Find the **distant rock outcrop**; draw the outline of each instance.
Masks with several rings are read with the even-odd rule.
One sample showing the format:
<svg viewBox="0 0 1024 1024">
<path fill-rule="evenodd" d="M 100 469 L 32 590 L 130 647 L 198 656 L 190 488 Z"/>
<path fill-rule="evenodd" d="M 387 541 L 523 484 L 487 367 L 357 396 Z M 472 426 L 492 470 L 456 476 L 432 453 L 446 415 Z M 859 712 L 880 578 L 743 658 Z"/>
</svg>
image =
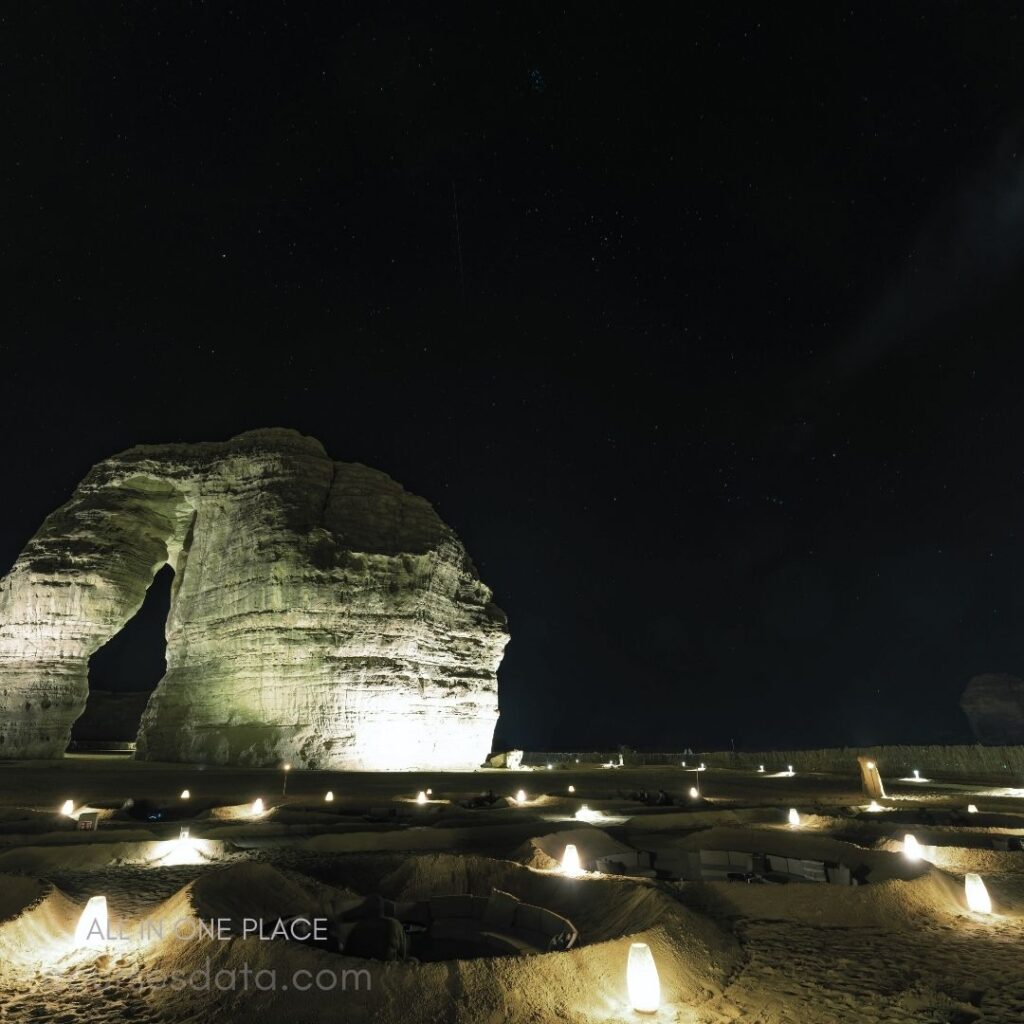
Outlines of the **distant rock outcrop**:
<svg viewBox="0 0 1024 1024">
<path fill-rule="evenodd" d="M 460 542 L 429 505 L 377 470 L 330 460 L 319 442 L 289 430 L 259 430 L 220 443 L 139 446 L 97 464 L 65 505 L 49 516 L 0 585 L 0 757 L 60 758 L 87 699 L 88 658 L 136 613 L 156 572 L 167 563 L 175 572 L 167 628 L 167 672 L 150 699 L 139 732 L 137 757 L 156 760 L 265 765 L 289 761 L 298 766 L 355 769 L 476 768 L 489 753 L 498 711 L 496 671 L 508 638 L 505 620 Z"/>
<path fill-rule="evenodd" d="M 1007 674 L 989 673 L 976 676 L 970 681 L 961 699 L 961 705 L 979 742 L 988 745 L 1009 745 L 1024 744 L 1024 680 Z"/>
</svg>

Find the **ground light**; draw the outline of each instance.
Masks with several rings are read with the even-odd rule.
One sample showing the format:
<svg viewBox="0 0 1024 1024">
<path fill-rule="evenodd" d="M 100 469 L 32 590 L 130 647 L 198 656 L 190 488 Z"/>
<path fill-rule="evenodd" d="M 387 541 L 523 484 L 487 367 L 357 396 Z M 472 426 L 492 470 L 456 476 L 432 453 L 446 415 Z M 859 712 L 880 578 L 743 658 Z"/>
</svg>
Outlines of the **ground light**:
<svg viewBox="0 0 1024 1024">
<path fill-rule="evenodd" d="M 99 895 L 90 898 L 78 921 L 75 931 L 75 945 L 102 946 L 105 941 L 108 929 L 108 912 L 106 896 Z"/>
<path fill-rule="evenodd" d="M 794 808 L 790 808 L 788 814 L 788 822 L 791 827 L 799 827 L 801 822 L 799 812 Z"/>
<path fill-rule="evenodd" d="M 645 943 L 637 942 L 630 945 L 627 963 L 627 987 L 630 1006 L 635 1012 L 652 1014 L 658 1011 L 660 1004 L 660 983 L 656 966 L 650 947 Z"/>
<path fill-rule="evenodd" d="M 179 842 L 188 842 L 190 834 L 190 830 L 188 826 L 184 826 L 180 828 L 179 835 Z"/>
<path fill-rule="evenodd" d="M 251 808 L 251 813 L 254 815 L 260 815 L 264 813 L 264 803 L 262 798 L 256 798 Z"/>
<path fill-rule="evenodd" d="M 794 767 L 794 766 L 790 764 L 787 767 L 788 772 L 791 776 L 795 774 Z"/>
<path fill-rule="evenodd" d="M 416 800 L 417 804 L 422 805 L 427 804 L 427 795 L 425 791 L 420 791 L 417 796 Z"/>
<path fill-rule="evenodd" d="M 432 797 L 433 792 L 432 788 L 428 787 L 425 791 L 428 797 Z"/>
<path fill-rule="evenodd" d="M 916 837 L 910 834 L 904 836 L 903 851 L 904 855 L 909 861 L 916 862 L 921 860 L 923 856 L 923 852 L 921 846 Z"/>
<path fill-rule="evenodd" d="M 524 790 L 520 789 L 517 793 L 515 799 L 518 804 L 523 804 L 527 801 L 527 796 Z"/>
<path fill-rule="evenodd" d="M 65 816 L 72 816 L 74 809 L 74 804 L 73 800 L 69 799 L 62 804 L 61 810 L 61 814 Z"/>
<path fill-rule="evenodd" d="M 765 771 L 765 767 L 762 763 L 757 769 L 758 773 L 764 773 Z"/>
<path fill-rule="evenodd" d="M 186 800 L 190 799 L 190 790 L 186 788 L 181 792 L 180 797 L 182 800 Z"/>
<path fill-rule="evenodd" d="M 965 893 L 968 906 L 971 911 L 982 914 L 992 914 L 991 900 L 983 880 L 977 873 L 967 873 L 965 877 Z"/>
<path fill-rule="evenodd" d="M 868 806 L 867 810 L 870 812 L 880 812 L 883 808 L 873 799 Z"/>
<path fill-rule="evenodd" d="M 334 798 L 333 791 L 328 790 L 325 796 L 325 802 L 333 802 Z"/>
<path fill-rule="evenodd" d="M 565 847 L 561 864 L 561 869 L 562 873 L 569 877 L 578 877 L 582 872 L 579 855 L 575 844 L 569 844 Z"/>
<path fill-rule="evenodd" d="M 568 792 L 571 793 L 575 793 L 575 786 L 570 784 L 568 787 Z"/>
<path fill-rule="evenodd" d="M 978 811 L 977 805 L 973 804 L 969 804 L 967 808 L 968 813 L 976 814 Z"/>
<path fill-rule="evenodd" d="M 591 823 L 601 820 L 602 816 L 601 812 L 597 811 L 593 811 L 586 805 L 582 805 L 575 813 L 575 818 L 578 820 Z"/>
<path fill-rule="evenodd" d="M 293 766 L 289 763 L 285 763 L 282 767 L 283 773 L 283 777 L 282 796 L 286 795 L 288 776 L 288 774 Z"/>
<path fill-rule="evenodd" d="M 699 796 L 699 790 L 695 786 L 690 788 L 689 794 L 692 799 L 697 799 Z"/>
</svg>

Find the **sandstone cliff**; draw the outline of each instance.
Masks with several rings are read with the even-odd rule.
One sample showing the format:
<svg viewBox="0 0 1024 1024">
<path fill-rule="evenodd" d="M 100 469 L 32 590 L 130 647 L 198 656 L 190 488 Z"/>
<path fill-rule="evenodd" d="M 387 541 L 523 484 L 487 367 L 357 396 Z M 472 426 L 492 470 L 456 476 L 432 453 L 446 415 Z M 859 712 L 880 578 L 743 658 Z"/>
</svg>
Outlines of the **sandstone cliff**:
<svg viewBox="0 0 1024 1024">
<path fill-rule="evenodd" d="M 88 658 L 135 614 L 155 573 L 166 563 L 175 571 L 167 633 L 167 670 L 143 716 L 137 757 L 158 760 L 265 765 L 287 760 L 298 766 L 373 769 L 476 767 L 488 754 L 498 711 L 496 673 L 508 637 L 504 619 L 457 538 L 424 499 L 409 494 L 381 471 L 330 460 L 319 442 L 288 430 L 260 430 L 220 443 L 138 446 L 96 465 L 64 506 L 49 516 L 0 585 L 0 757 L 61 757 L 72 726 L 86 705 Z"/>
</svg>

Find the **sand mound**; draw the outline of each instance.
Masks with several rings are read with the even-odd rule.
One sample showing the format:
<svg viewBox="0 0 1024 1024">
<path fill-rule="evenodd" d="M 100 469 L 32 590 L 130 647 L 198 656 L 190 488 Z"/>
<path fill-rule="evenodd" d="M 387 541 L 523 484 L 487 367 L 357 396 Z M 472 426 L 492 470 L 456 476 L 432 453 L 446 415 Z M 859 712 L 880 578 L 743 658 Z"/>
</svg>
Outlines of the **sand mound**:
<svg viewBox="0 0 1024 1024">
<path fill-rule="evenodd" d="M 0 852 L 0 870 L 31 872 L 45 875 L 60 872 L 93 870 L 117 866 L 167 867 L 185 864 L 199 864 L 225 859 L 233 852 L 228 844 L 214 840 L 194 839 L 183 842 L 177 840 L 155 841 L 95 842 L 23 847 Z"/>
<path fill-rule="evenodd" d="M 265 863 L 248 862 L 205 873 L 191 885 L 190 903 L 194 914 L 203 920 L 224 919 L 237 923 L 243 918 L 255 918 L 269 921 L 301 915 L 306 917 L 329 916 L 339 913 L 344 903 L 351 900 L 355 894 L 349 891 L 341 891 L 303 876 L 279 870 Z"/>
<path fill-rule="evenodd" d="M 0 964 L 38 965 L 57 960 L 71 951 L 75 925 L 82 909 L 50 883 L 26 877 L 2 875 L 0 879 Z"/>
<path fill-rule="evenodd" d="M 511 859 L 521 864 L 534 868 L 550 870 L 558 868 L 567 845 L 572 844 L 576 846 L 582 863 L 586 865 L 601 857 L 617 854 L 636 854 L 632 848 L 612 838 L 600 829 L 587 827 L 567 830 L 528 839 L 512 854 Z"/>
</svg>

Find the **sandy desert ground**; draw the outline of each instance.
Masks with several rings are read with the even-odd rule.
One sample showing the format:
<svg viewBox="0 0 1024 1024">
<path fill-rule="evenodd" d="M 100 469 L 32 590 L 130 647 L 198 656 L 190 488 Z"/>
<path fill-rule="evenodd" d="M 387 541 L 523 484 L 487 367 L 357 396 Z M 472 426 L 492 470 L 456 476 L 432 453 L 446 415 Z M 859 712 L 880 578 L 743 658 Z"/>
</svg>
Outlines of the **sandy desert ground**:
<svg viewBox="0 0 1024 1024">
<path fill-rule="evenodd" d="M 1024 792 L 1009 781 L 888 782 L 881 810 L 868 810 L 853 763 L 847 776 L 715 769 L 697 774 L 681 768 L 577 769 L 425 775 L 294 772 L 282 796 L 282 772 L 139 763 L 114 758 L 68 758 L 62 761 L 0 763 L 0 1021 L 242 1021 L 465 1022 L 469 1024 L 640 1021 L 797 1023 L 1024 1022 Z M 569 918 L 580 934 L 574 949 L 536 955 L 421 962 L 359 959 L 278 937 L 240 936 L 240 921 L 324 914 L 366 893 L 408 902 L 456 892 L 488 895 L 495 888 Z M 709 878 L 726 850 L 741 862 L 748 854 L 845 867 L 862 885 L 776 880 Z M 627 1003 L 625 959 L 633 941 L 648 942 L 658 967 L 662 999 L 657 1015 L 638 1015 Z M 111 921 L 104 942 L 76 943 L 75 928 L 90 897 L 106 896 Z M 576 844 L 585 867 L 609 856 L 638 867 L 566 877 L 558 866 L 567 843 Z M 992 915 L 967 910 L 963 880 L 970 871 L 982 876 L 993 901 Z M 487 791 L 505 798 L 523 789 L 526 803 L 469 808 L 462 804 Z M 101 815 L 98 832 L 78 831 L 76 818 L 93 808 Z M 911 862 L 902 849 L 908 832 L 923 845 L 923 859 Z M 670 793 L 672 806 L 644 804 L 636 794 Z M 590 822 L 575 818 L 582 804 L 601 817 Z M 209 934 L 211 921 L 228 922 L 220 936 Z M 72 818 L 59 813 L 68 798 L 76 807 Z M 251 813 L 257 796 L 266 804 L 262 816 Z M 788 809 L 798 809 L 800 825 L 788 824 Z"/>
</svg>

